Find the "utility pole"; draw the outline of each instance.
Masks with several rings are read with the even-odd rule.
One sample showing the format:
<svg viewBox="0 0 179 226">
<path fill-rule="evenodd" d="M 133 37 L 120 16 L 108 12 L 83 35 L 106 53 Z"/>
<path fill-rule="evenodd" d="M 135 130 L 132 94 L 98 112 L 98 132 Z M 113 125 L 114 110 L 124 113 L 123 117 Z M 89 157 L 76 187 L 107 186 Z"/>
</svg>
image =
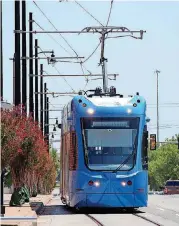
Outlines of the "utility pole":
<svg viewBox="0 0 179 226">
<path fill-rule="evenodd" d="M 157 142 L 159 146 L 159 85 L 158 87 L 159 76 L 158 75 L 160 72 L 161 71 L 157 70 L 154 72 L 157 74 Z"/>
<path fill-rule="evenodd" d="M 26 59 L 23 59 L 22 62 L 22 103 L 25 109 L 24 109 L 27 114 L 27 72 L 26 63 Z M 25 31 L 26 31 L 26 0 L 22 0 L 22 30 Z M 26 33 L 23 33 L 22 36 L 22 57 L 26 58 Z"/>
<path fill-rule="evenodd" d="M 44 136 L 46 140 L 47 129 L 47 125 L 46 127 L 47 122 L 46 119 L 47 119 L 46 114 L 47 116 L 46 112 L 47 114 L 47 96 L 46 91 L 47 93 L 47 87 L 45 82 L 44 85 L 44 112 L 45 110 L 44 115 Z"/>
<path fill-rule="evenodd" d="M 46 98 L 46 101 L 47 101 L 46 123 L 47 122 L 47 138 L 46 139 L 47 139 L 47 145 L 48 145 L 48 148 L 49 148 L 49 97 Z M 49 150 L 49 149 L 48 149 Z"/>
<path fill-rule="evenodd" d="M 97 33 L 101 34 L 101 56 L 99 65 L 103 66 L 102 67 L 103 81 L 103 89 L 104 93 L 108 92 L 108 78 L 107 74 L 106 65 L 107 60 L 104 56 L 104 52 L 105 40 L 111 38 L 130 37 L 137 39 L 142 39 L 143 37 L 143 33 L 147 32 L 146 31 L 140 30 L 129 30 L 128 28 L 119 26 L 95 26 L 93 27 L 86 27 L 81 31 L 43 31 L 28 31 L 28 33 L 41 34 L 49 33 L 50 34 L 54 33 L 65 34 L 70 34 L 68 33 L 77 34 L 90 33 L 92 34 Z M 112 37 L 113 36 L 109 37 L 110 32 L 111 33 L 121 33 L 123 34 L 118 36 Z M 23 33 L 23 31 L 19 30 L 17 30 L 13 32 Z M 138 33 L 141 35 L 138 37 L 134 36 L 134 34 L 136 34 Z"/>
<path fill-rule="evenodd" d="M 33 92 L 33 77 L 29 77 L 29 113 L 31 113 L 33 118 L 34 118 L 34 109 Z M 31 33 L 29 33 L 29 56 L 32 57 L 33 57 L 33 34 Z M 29 16 L 29 31 L 32 31 L 33 29 L 33 21 L 32 14 L 30 11 Z M 33 59 L 30 59 L 29 62 L 29 74 L 33 73 Z"/>
<path fill-rule="evenodd" d="M 44 120 L 43 117 L 43 76 L 41 76 L 40 79 L 40 93 L 41 91 L 40 98 L 40 111 L 41 109 L 40 115 L 40 119 L 41 125 L 42 135 L 43 133 L 43 126 L 44 128 L 43 123 L 44 125 L 43 120 Z M 43 64 L 40 64 L 40 74 L 43 75 Z"/>
<path fill-rule="evenodd" d="M 15 93 L 15 106 L 21 104 L 21 81 L 20 58 L 20 33 L 15 33 L 15 66 L 15 87 L 14 85 Z M 20 29 L 20 2 L 19 0 L 15 0 L 15 30 Z"/>
<path fill-rule="evenodd" d="M 0 84 L 1 90 L 1 100 L 3 100 L 3 42 L 2 35 L 3 31 L 2 28 L 3 30 L 2 15 L 2 0 L 0 2 L 0 15 L 1 13 L 0 18 L 0 22 L 1 20 L 0 27 L 0 34 L 1 32 L 0 36 L 1 44 L 0 43 L 1 47 L 1 51 L 0 55 L 1 53 L 0 59 L 1 57 L 1 64 L 0 62 L 1 68 L 0 72 L 1 71 L 0 73 L 2 74 L 0 76 L 1 76 L 0 80 L 1 86 Z"/>
<path fill-rule="evenodd" d="M 15 54 L 14 52 L 13 63 L 13 103 L 15 103 Z"/>
<path fill-rule="evenodd" d="M 35 93 L 36 91 L 35 98 L 35 120 L 38 122 L 39 121 L 38 116 L 38 93 L 37 95 L 38 89 L 38 77 L 35 77 Z M 35 39 L 35 57 L 38 57 L 38 41 L 39 40 Z M 38 59 L 35 59 L 35 75 L 38 75 Z"/>
</svg>

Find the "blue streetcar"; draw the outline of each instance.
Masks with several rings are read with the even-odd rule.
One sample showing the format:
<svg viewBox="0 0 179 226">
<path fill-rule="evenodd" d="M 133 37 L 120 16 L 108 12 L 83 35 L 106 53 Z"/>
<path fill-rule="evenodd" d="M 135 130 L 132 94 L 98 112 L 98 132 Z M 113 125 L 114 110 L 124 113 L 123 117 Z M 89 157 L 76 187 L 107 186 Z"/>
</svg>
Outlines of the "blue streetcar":
<svg viewBox="0 0 179 226">
<path fill-rule="evenodd" d="M 61 137 L 61 170 L 60 193 L 62 202 L 68 206 L 77 208 L 86 207 L 110 207 L 133 208 L 143 207 L 147 206 L 148 194 L 148 158 L 147 154 L 148 140 L 146 109 L 146 102 L 144 98 L 138 94 L 124 98 L 123 95 L 117 94 L 115 88 L 111 87 L 109 94 L 103 94 L 98 87 L 93 94 L 87 95 L 79 95 L 73 98 L 63 110 L 62 114 Z"/>
</svg>

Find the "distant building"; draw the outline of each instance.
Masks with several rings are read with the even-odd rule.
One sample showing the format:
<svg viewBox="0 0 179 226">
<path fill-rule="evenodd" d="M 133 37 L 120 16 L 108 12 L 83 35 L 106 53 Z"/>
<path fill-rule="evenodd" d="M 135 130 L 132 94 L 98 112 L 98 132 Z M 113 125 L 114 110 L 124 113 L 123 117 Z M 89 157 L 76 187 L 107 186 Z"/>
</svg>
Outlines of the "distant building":
<svg viewBox="0 0 179 226">
<path fill-rule="evenodd" d="M 7 102 L 3 101 L 1 101 L 1 108 L 4 109 L 12 109 L 13 107 L 13 105 Z"/>
</svg>

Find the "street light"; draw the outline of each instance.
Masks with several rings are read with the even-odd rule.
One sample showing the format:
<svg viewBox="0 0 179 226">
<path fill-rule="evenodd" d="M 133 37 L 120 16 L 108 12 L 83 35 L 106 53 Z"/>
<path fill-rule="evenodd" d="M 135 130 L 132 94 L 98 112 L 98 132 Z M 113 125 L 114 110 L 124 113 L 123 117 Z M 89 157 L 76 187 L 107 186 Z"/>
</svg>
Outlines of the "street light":
<svg viewBox="0 0 179 226">
<path fill-rule="evenodd" d="M 54 131 L 56 131 L 56 128 L 54 124 L 53 132 Z"/>
<path fill-rule="evenodd" d="M 53 66 L 56 62 L 56 59 L 54 59 L 55 57 L 54 52 L 53 50 L 50 58 L 48 58 L 48 64 L 53 64 Z"/>
<path fill-rule="evenodd" d="M 56 125 L 58 125 L 58 119 L 56 119 Z"/>
</svg>

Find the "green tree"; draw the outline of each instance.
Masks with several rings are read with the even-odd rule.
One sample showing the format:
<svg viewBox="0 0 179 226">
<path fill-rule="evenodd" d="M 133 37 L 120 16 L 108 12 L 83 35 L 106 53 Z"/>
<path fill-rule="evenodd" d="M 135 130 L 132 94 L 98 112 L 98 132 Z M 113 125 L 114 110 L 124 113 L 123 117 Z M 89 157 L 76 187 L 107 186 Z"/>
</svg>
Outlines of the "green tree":
<svg viewBox="0 0 179 226">
<path fill-rule="evenodd" d="M 56 172 L 58 173 L 60 168 L 59 155 L 58 157 L 57 149 L 53 148 L 51 148 L 50 153 L 52 159 L 55 166 Z"/>
<path fill-rule="evenodd" d="M 156 151 L 149 151 L 149 183 L 151 188 L 156 190 L 160 188 L 159 187 L 164 185 L 165 181 L 169 179 L 179 179 L 179 151 L 176 144 L 163 144 L 163 145 L 159 147 Z M 178 135 L 174 135 L 171 139 L 166 139 L 166 141 L 176 141 Z"/>
</svg>

